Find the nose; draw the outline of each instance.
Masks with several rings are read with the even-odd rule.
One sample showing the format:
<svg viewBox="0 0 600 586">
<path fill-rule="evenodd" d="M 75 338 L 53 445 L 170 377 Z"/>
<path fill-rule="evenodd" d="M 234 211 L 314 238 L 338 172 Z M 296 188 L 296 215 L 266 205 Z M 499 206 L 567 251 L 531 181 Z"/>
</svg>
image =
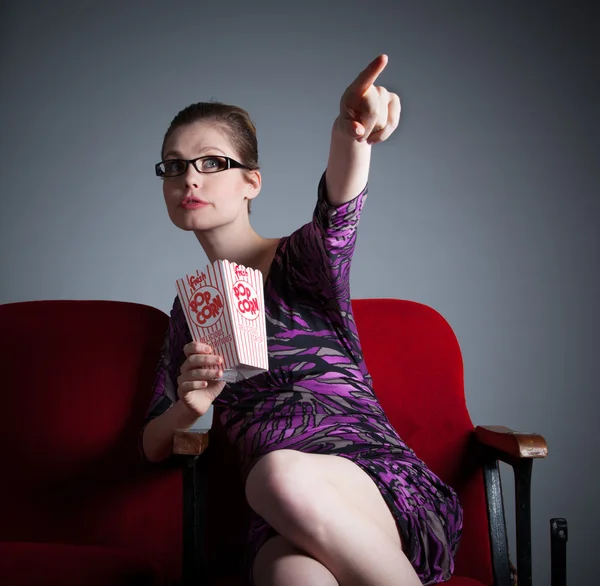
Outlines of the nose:
<svg viewBox="0 0 600 586">
<path fill-rule="evenodd" d="M 203 174 L 199 173 L 192 164 L 189 164 L 186 172 L 184 176 L 185 178 L 186 186 L 192 188 L 199 188 L 203 180 Z"/>
</svg>

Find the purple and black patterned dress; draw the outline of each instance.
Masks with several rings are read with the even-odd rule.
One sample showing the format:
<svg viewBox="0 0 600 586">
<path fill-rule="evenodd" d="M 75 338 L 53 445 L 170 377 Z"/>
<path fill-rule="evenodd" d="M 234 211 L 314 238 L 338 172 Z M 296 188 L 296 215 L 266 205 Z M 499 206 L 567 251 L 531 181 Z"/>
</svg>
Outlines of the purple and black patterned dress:
<svg viewBox="0 0 600 586">
<path fill-rule="evenodd" d="M 425 585 L 447 580 L 451 576 L 462 527 L 462 510 L 455 492 L 436 477 L 400 438 L 383 411 L 372 389 L 371 380 L 364 361 L 352 313 L 349 285 L 350 267 L 356 240 L 360 213 L 367 196 L 367 188 L 353 200 L 339 206 L 328 204 L 324 174 L 318 187 L 318 200 L 312 221 L 280 241 L 264 287 L 269 356 L 269 370 L 248 380 L 228 385 L 215 402 L 215 407 L 230 440 L 240 454 L 243 479 L 261 455 L 279 449 L 291 449 L 309 453 L 334 454 L 351 460 L 366 472 L 376 484 L 396 520 L 405 552 Z M 154 397 L 148 413 L 148 420 L 165 411 L 177 398 L 177 378 L 184 359 L 183 346 L 192 339 L 180 303 L 176 297 L 154 387 Z M 250 572 L 254 557 L 264 542 L 276 533 L 260 516 L 254 514 L 248 537 L 247 567 Z"/>
</svg>

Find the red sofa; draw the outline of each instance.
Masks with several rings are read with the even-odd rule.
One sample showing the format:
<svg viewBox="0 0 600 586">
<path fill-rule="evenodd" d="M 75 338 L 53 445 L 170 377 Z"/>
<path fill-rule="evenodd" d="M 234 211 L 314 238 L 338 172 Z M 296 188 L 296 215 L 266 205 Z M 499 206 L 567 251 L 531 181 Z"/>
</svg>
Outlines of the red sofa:
<svg viewBox="0 0 600 586">
<path fill-rule="evenodd" d="M 158 465 L 144 464 L 137 453 L 138 434 L 149 402 L 155 367 L 168 318 L 162 311 L 144 305 L 109 301 L 37 301 L 0 305 L 3 423 L 0 427 L 3 479 L 0 483 L 0 583 L 9 586 L 73 586 L 205 584 L 245 584 L 237 574 L 247 509 L 232 453 L 216 420 L 204 454 L 205 438 L 198 442 L 180 435 L 178 451 L 185 454 Z M 514 466 L 517 483 L 519 586 L 530 585 L 529 487 L 532 458 L 546 456 L 545 441 L 535 434 L 516 434 L 504 428 L 474 428 L 465 404 L 461 353 L 454 333 L 441 315 L 425 305 L 400 300 L 355 300 L 354 313 L 376 393 L 397 430 L 435 472 L 458 491 L 465 513 L 463 536 L 451 586 L 508 586 L 511 580 L 498 469 L 499 458 Z M 565 520 L 555 519 L 552 526 L 556 578 L 564 572 Z"/>
</svg>

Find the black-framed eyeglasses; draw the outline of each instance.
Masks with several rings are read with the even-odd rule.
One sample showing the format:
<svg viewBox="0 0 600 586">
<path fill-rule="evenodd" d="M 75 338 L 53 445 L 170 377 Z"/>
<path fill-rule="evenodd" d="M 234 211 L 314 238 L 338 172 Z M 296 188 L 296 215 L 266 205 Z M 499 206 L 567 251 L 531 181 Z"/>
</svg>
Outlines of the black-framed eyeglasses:
<svg viewBox="0 0 600 586">
<path fill-rule="evenodd" d="M 252 169 L 235 160 L 225 156 L 215 155 L 208 155 L 189 160 L 181 159 L 170 159 L 161 161 L 155 165 L 155 172 L 158 177 L 174 177 L 182 175 L 187 172 L 189 164 L 192 164 L 198 173 L 215 173 L 234 168 Z"/>
</svg>

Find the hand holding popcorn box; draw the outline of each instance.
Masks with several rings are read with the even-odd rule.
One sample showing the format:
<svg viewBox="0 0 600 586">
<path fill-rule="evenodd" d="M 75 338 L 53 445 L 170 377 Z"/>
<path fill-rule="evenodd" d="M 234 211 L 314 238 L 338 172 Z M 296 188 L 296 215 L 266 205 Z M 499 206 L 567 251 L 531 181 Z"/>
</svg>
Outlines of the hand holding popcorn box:
<svg viewBox="0 0 600 586">
<path fill-rule="evenodd" d="M 217 260 L 200 272 L 189 274 L 176 282 L 178 296 L 183 308 L 193 340 L 211 345 L 214 353 L 224 357 L 224 379 L 228 382 L 236 382 L 268 370 L 268 358 L 262 272 L 223 260 Z"/>
</svg>

